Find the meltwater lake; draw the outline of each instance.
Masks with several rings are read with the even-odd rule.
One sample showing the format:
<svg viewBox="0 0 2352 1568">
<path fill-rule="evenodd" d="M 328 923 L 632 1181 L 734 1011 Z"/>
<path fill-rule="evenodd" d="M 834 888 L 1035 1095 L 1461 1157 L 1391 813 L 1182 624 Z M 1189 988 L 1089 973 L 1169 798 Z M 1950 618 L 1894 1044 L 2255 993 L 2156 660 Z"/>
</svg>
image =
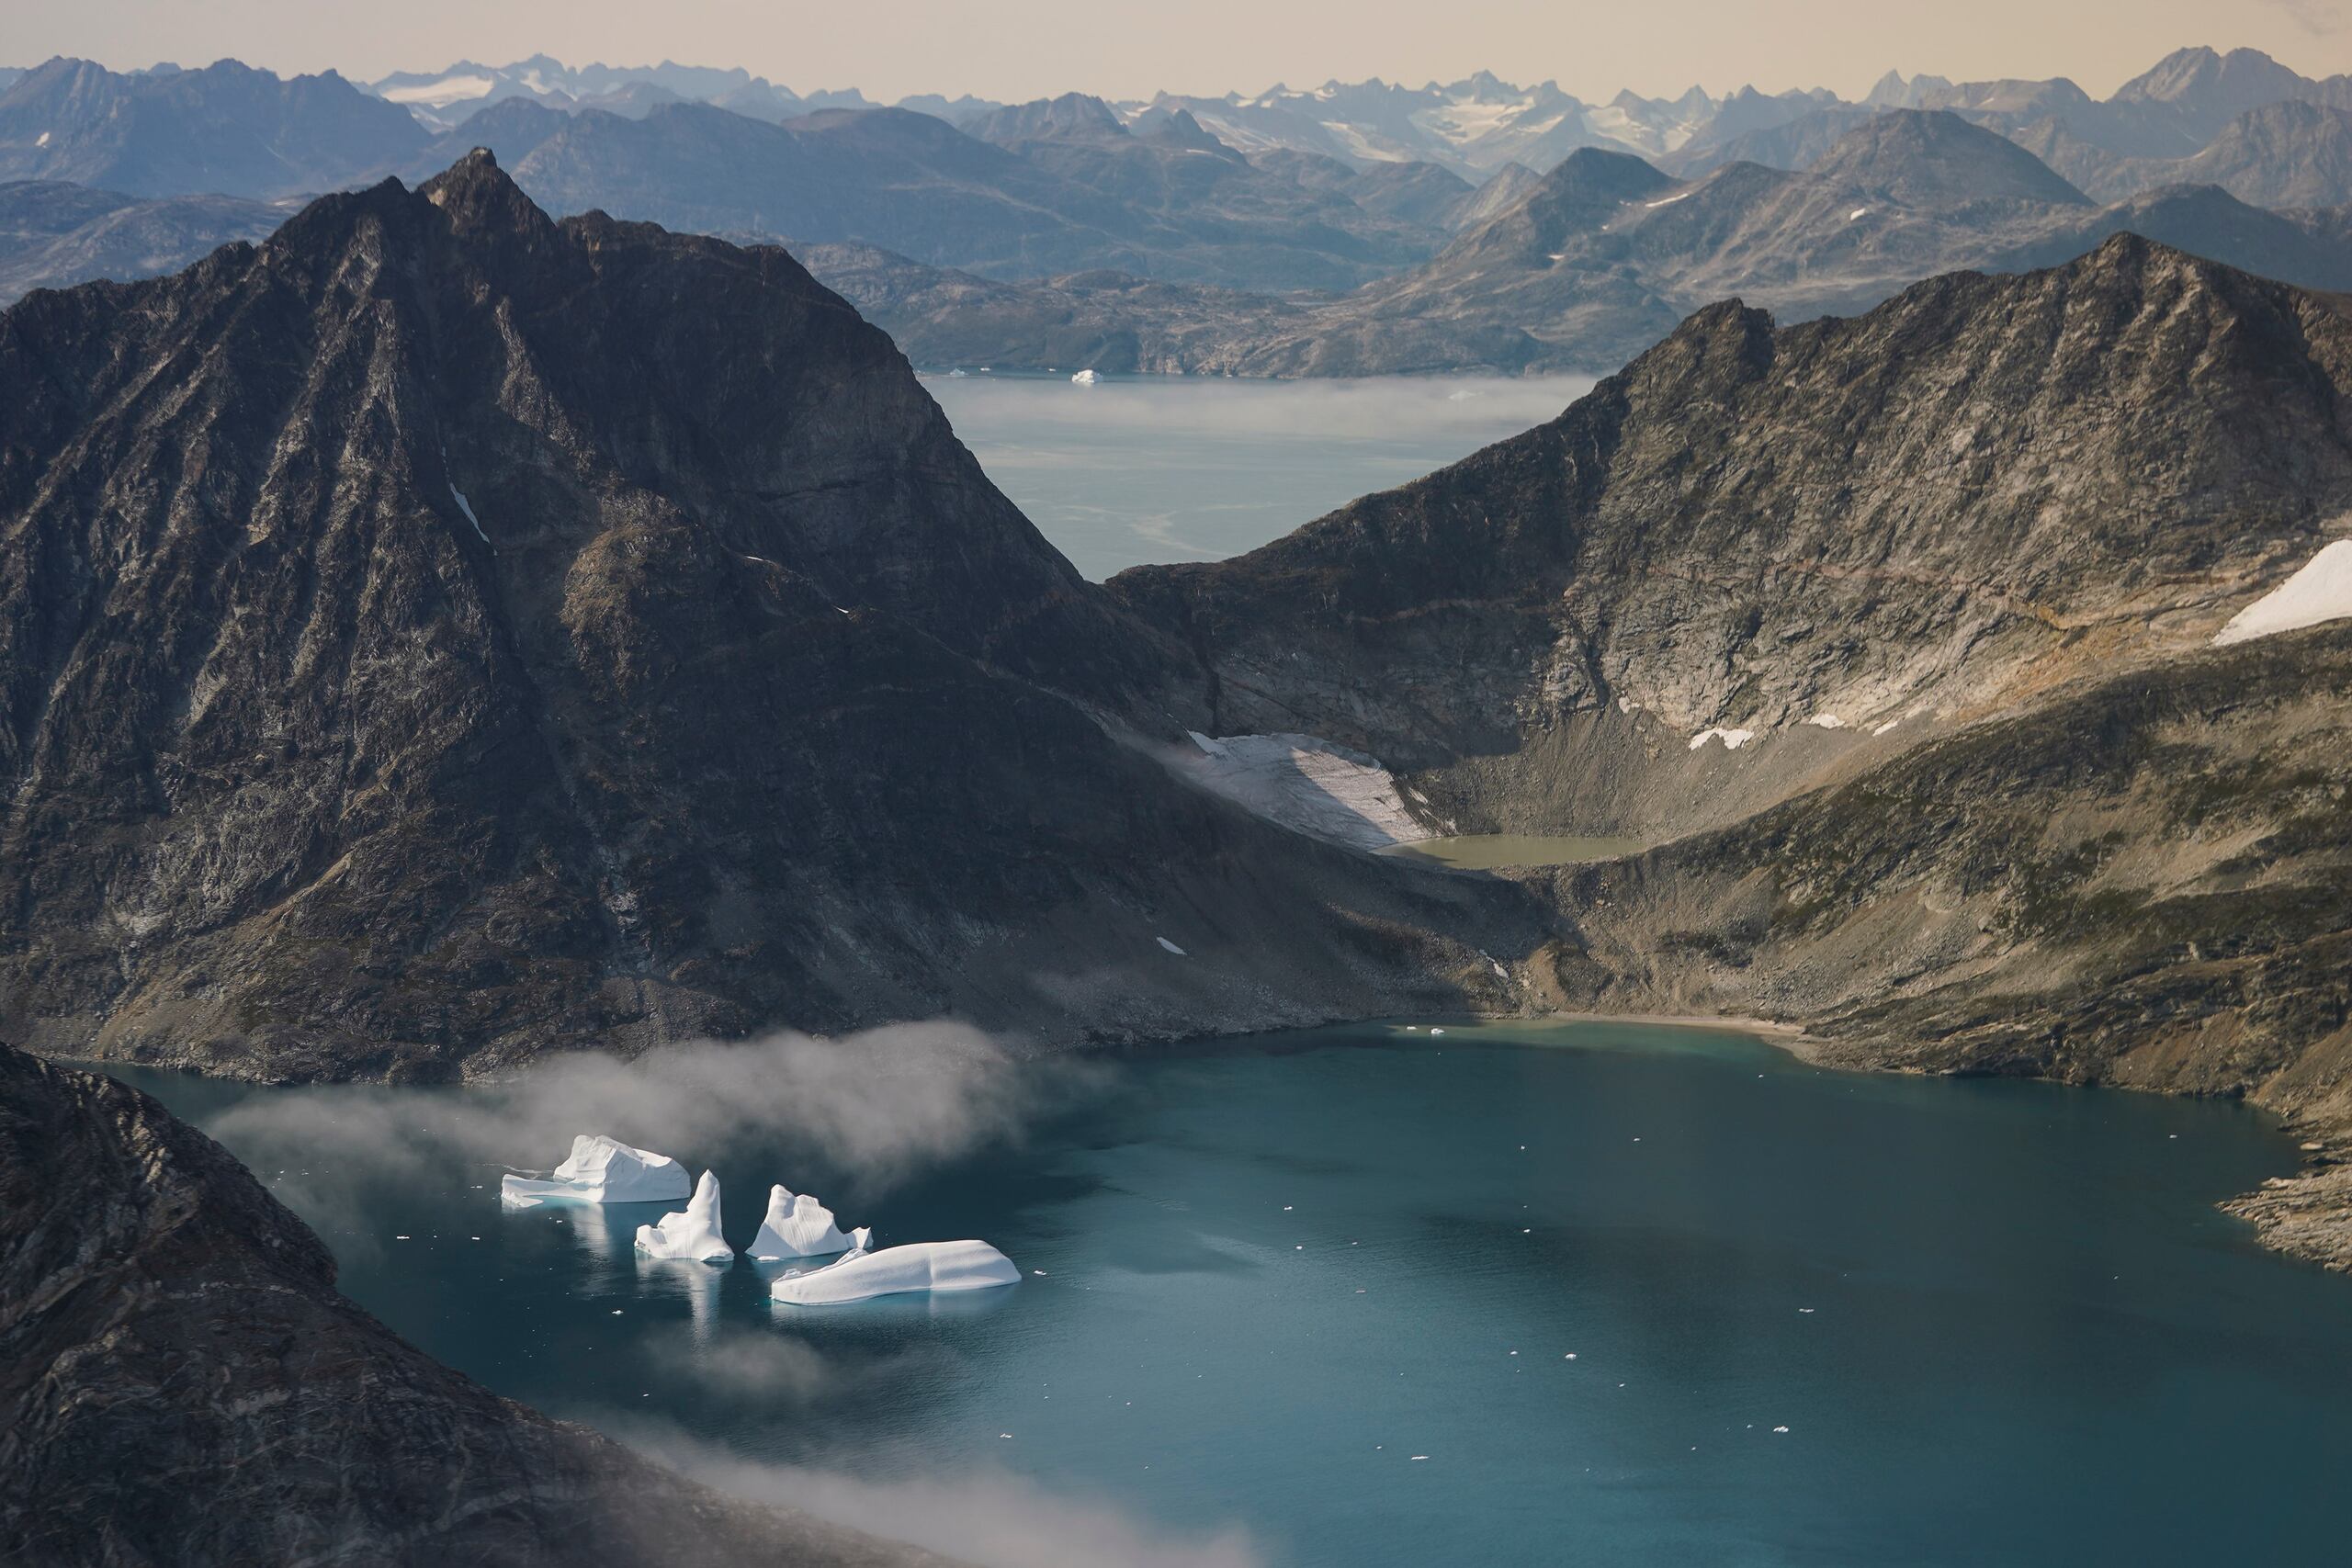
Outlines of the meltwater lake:
<svg viewBox="0 0 2352 1568">
<path fill-rule="evenodd" d="M 1635 1024 L 1498 1025 L 1417 1020 L 1129 1053 L 1099 1063 L 1003 1137 L 881 1180 L 830 1164 L 801 1128 L 666 1148 L 725 1182 L 727 1235 L 747 1244 L 772 1179 L 817 1192 L 880 1241 L 984 1236 L 1019 1263 L 1023 1283 L 971 1296 L 802 1310 L 771 1304 L 755 1267 L 639 1263 L 629 1235 L 669 1205 L 501 1212 L 496 1164 L 469 1163 L 447 1133 L 483 1095 L 448 1089 L 262 1089 L 150 1071 L 117 1070 L 220 1136 L 334 1246 L 347 1292 L 415 1343 L 503 1393 L 894 1532 L 993 1541 L 996 1562 L 1313 1564 L 2125 1564 L 2341 1562 L 2352 1429 L 2352 1282 L 2265 1253 L 2213 1202 L 2294 1166 L 2290 1144 L 2242 1107 L 2032 1084 L 1829 1073 L 1743 1034 Z M 571 1133 L 622 1126 L 514 1129 L 514 1164 L 551 1165 Z"/>
<path fill-rule="evenodd" d="M 1448 378 L 1280 381 L 1198 377 L 1107 377 L 1093 386 L 1074 386 L 1067 376 L 929 373 L 922 379 L 989 476 L 1089 579 L 1099 581 L 1132 565 L 1222 558 L 1260 546 L 1360 496 L 1397 486 L 1554 417 L 1595 384 L 1589 377 Z"/>
</svg>

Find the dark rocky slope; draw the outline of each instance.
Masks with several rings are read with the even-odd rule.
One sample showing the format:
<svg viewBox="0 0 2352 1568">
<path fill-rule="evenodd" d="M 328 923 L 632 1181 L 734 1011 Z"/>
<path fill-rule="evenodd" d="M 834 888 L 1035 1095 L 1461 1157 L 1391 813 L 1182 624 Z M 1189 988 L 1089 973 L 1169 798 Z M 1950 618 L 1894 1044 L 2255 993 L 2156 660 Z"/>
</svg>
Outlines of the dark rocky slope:
<svg viewBox="0 0 2352 1568">
<path fill-rule="evenodd" d="M 1080 577 L 985 479 L 888 341 L 786 256 L 591 217 L 550 222 L 483 156 L 413 193 L 392 184 L 318 202 L 261 248 L 231 247 L 174 279 L 31 296 L 0 320 L 0 1034 L 54 1052 L 132 1056 L 256 1077 L 439 1075 L 491 1070 L 539 1050 L 957 1013 L 1056 1041 L 1301 1021 L 1385 1000 L 1458 998 L 1487 971 L 1470 944 L 1532 941 L 1523 903 L 1492 890 L 1405 886 L 1382 864 L 1294 838 L 1174 783 L 1150 753 L 1207 712 L 1182 653 Z"/>
<path fill-rule="evenodd" d="M 1705 311 L 1553 423 L 1230 562 L 1131 570 L 1109 587 L 1199 650 L 1212 676 L 1218 730 L 1305 729 L 1376 752 L 1464 829 L 1641 834 L 1662 846 L 1631 862 L 1510 879 L 1546 890 L 1571 929 L 1515 976 L 1523 1005 L 1764 1014 L 1803 1023 L 1838 1061 L 2045 1076 L 2256 1098 L 2296 1118 L 2318 1147 L 2306 1179 L 2255 1201 L 2281 1244 L 2352 1267 L 2352 1191 L 2339 1165 L 2350 1138 L 2352 830 L 2339 738 L 2352 685 L 2352 635 L 2339 626 L 2218 649 L 2209 644 L 2228 617 L 2352 528 L 2352 330 L 2337 303 L 2125 237 L 2064 268 L 2021 277 L 1946 276 L 1860 318 L 1781 329 L 1734 303 Z"/>
<path fill-rule="evenodd" d="M 143 1095 L 105 1077 L 59 1068 L 0 1045 L 0 1560 L 31 1568 L 340 1563 L 554 1565 L 586 1562 L 657 1568 L 693 1564 L 910 1565 L 940 1560 L 810 1520 L 734 1502 L 649 1462 L 587 1429 L 550 1420 L 435 1362 L 338 1293 L 328 1248 L 220 1147 Z"/>
</svg>

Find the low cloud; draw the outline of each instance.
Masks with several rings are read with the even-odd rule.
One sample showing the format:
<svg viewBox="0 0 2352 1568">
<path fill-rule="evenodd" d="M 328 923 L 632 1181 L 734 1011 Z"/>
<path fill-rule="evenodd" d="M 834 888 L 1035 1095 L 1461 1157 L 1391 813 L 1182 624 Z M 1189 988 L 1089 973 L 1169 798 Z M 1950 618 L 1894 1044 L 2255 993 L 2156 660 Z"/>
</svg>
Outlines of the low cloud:
<svg viewBox="0 0 2352 1568">
<path fill-rule="evenodd" d="M 500 1086 L 462 1090 L 400 1090 L 348 1086 L 276 1091 L 244 1100 L 207 1126 L 267 1180 L 283 1169 L 277 1190 L 318 1223 L 356 1216 L 353 1188 L 361 1181 L 440 1183 L 453 1162 L 476 1167 L 485 1186 L 505 1167 L 551 1167 L 566 1154 L 576 1133 L 600 1132 L 672 1155 L 692 1169 L 718 1164 L 737 1145 L 787 1145 L 797 1161 L 829 1173 L 828 1199 L 865 1201 L 940 1164 L 1019 1139 L 1036 1118 L 1073 1105 L 1100 1088 L 1106 1069 L 1071 1057 L 1020 1058 L 980 1031 L 955 1023 L 893 1026 L 829 1040 L 788 1032 L 741 1043 L 707 1043 L 661 1049 L 628 1061 L 590 1053 L 542 1062 Z"/>
<path fill-rule="evenodd" d="M 799 1509 L 826 1520 L 927 1549 L 983 1568 L 1259 1568 L 1265 1559 L 1247 1531 L 1237 1525 L 1198 1533 L 1178 1533 L 1141 1520 L 1108 1501 L 1059 1494 L 999 1468 L 930 1478 L 873 1480 L 842 1472 L 758 1463 L 665 1428 L 616 1431 L 626 1441 L 720 1491 L 767 1506 Z"/>
</svg>

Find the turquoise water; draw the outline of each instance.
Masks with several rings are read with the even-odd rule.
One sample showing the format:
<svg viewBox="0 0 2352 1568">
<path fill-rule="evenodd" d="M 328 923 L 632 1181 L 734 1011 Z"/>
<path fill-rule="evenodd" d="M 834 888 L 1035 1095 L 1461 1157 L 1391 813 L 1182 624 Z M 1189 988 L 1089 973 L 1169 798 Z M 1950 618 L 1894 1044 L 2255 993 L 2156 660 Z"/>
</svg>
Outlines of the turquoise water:
<svg viewBox="0 0 2352 1568">
<path fill-rule="evenodd" d="M 899 1240 L 978 1235 L 1001 1245 L 1028 1275 L 1022 1286 L 952 1302 L 909 1299 L 797 1314 L 768 1304 L 753 1267 L 639 1266 L 627 1239 L 645 1213 L 499 1212 L 493 1167 L 393 1184 L 355 1159 L 333 1108 L 391 1095 L 429 1146 L 453 1090 L 254 1090 L 146 1072 L 122 1075 L 215 1126 L 318 1223 L 345 1262 L 345 1289 L 413 1340 L 505 1393 L 629 1435 L 690 1433 L 707 1454 L 900 1482 L 966 1474 L 1102 1502 L 1199 1561 L 1307 1563 L 2143 1564 L 2343 1561 L 2342 1495 L 2352 1449 L 2352 1282 L 2265 1254 L 2212 1203 L 2293 1164 L 2277 1132 L 2241 1108 L 2039 1085 L 1828 1074 L 1738 1035 L 1649 1026 L 1587 1024 L 1420 1032 L 1374 1025 L 1128 1055 L 1087 1098 L 1004 1145 L 933 1168 L 842 1215 Z M 748 1242 L 770 1179 L 827 1193 L 846 1177 L 754 1138 L 750 1147 L 671 1151 L 720 1169 L 730 1238 Z M 253 1097 L 316 1107 L 262 1139 L 219 1113 Z"/>
<path fill-rule="evenodd" d="M 1593 385 L 1591 378 L 1387 378 L 1365 380 L 1255 381 L 1217 378 L 1115 377 L 1081 389 L 1064 376 L 932 375 L 923 381 L 989 477 L 1086 576 L 1098 581 L 1134 564 L 1222 558 L 1255 547 L 1358 497 L 1404 483 L 1555 416 Z"/>
</svg>

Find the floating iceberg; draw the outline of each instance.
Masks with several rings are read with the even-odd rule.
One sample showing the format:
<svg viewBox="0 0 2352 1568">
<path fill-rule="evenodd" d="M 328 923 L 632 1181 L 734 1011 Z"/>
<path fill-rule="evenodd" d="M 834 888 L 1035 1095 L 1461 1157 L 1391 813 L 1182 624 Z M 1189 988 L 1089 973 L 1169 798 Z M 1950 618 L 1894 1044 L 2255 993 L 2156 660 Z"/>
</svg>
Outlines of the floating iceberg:
<svg viewBox="0 0 2352 1568">
<path fill-rule="evenodd" d="M 794 1304 L 833 1304 L 904 1292 L 957 1292 L 1015 1284 L 1021 1280 L 1017 1268 L 1001 1251 L 980 1240 L 902 1245 L 873 1253 L 854 1252 L 834 1263 L 810 1271 L 786 1273 L 770 1286 L 773 1300 Z"/>
<path fill-rule="evenodd" d="M 1099 383 L 1100 378 L 1096 371 L 1088 367 L 1076 373 L 1069 378 L 1073 384 L 1082 386 L 1093 386 Z"/>
<path fill-rule="evenodd" d="M 758 1261 L 825 1255 L 870 1247 L 871 1229 L 861 1228 L 847 1235 L 839 1228 L 833 1213 L 808 1193 L 795 1194 L 779 1183 L 772 1187 L 766 1214 L 748 1255 Z"/>
<path fill-rule="evenodd" d="M 598 1203 L 668 1201 L 687 1197 L 690 1184 L 684 1168 L 667 1156 L 628 1145 L 602 1134 L 576 1135 L 570 1156 L 554 1169 L 552 1180 L 507 1176 L 501 1182 L 501 1201 L 521 1208 L 549 1200 Z"/>
<path fill-rule="evenodd" d="M 721 1235 L 720 1189 L 713 1172 L 704 1172 L 684 1212 L 665 1214 L 656 1225 L 639 1225 L 636 1235 L 636 1249 L 649 1258 L 726 1262 L 732 1259 L 733 1250 Z"/>
</svg>

